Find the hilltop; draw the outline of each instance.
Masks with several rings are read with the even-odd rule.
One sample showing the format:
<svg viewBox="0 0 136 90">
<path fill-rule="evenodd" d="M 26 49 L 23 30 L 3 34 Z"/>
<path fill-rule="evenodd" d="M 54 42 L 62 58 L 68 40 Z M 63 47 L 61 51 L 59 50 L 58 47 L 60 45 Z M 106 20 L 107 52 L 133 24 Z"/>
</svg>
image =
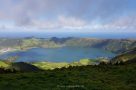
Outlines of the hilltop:
<svg viewBox="0 0 136 90">
<path fill-rule="evenodd" d="M 98 48 L 110 51 L 116 53 L 120 53 L 133 48 L 136 46 L 136 40 L 132 39 L 104 39 L 88 38 L 76 38 L 72 37 L 64 38 L 59 38 L 55 37 L 51 38 L 37 38 L 31 37 L 29 38 L 22 38 L 18 39 L 6 38 L 1 38 L 0 41 L 0 47 L 1 51 L 3 48 L 3 50 L 8 49 L 8 51 L 21 50 L 29 49 L 35 47 L 50 48 L 67 47 L 83 47 Z"/>
</svg>

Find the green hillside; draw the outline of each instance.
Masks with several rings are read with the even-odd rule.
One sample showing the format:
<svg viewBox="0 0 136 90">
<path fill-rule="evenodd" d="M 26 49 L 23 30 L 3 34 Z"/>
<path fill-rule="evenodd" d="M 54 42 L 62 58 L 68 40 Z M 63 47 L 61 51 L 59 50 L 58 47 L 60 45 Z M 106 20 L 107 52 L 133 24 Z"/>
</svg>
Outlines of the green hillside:
<svg viewBox="0 0 136 90">
<path fill-rule="evenodd" d="M 23 62 L 6 62 L 8 61 L 4 62 L 6 61 L 0 61 L 0 68 L 3 69 L 11 71 L 13 71 L 13 70 L 17 72 L 31 72 L 35 71 L 33 72 L 37 71 L 41 71 L 42 70 L 37 67 L 31 64 Z M 1 72 L 0 71 L 0 73 L 1 73 Z"/>
<path fill-rule="evenodd" d="M 58 68 L 63 68 L 63 67 L 67 68 L 71 66 L 79 66 L 90 65 L 99 64 L 97 63 L 101 60 L 95 59 L 81 59 L 81 60 L 69 63 L 67 62 L 33 62 L 32 65 L 37 66 L 37 67 L 42 69 L 45 70 L 52 70 Z"/>
<path fill-rule="evenodd" d="M 131 49 L 113 58 L 111 61 L 112 64 L 120 63 L 124 62 L 128 63 L 127 62 L 131 63 L 132 62 L 136 62 L 136 48 L 132 49 Z"/>
<path fill-rule="evenodd" d="M 42 71 L 38 72 L 24 73 L 14 73 L 4 74 L 0 74 L 0 89 L 3 90 L 45 90 L 135 90 L 136 86 L 136 77 L 135 79 L 136 73 L 136 64 L 128 64 L 126 65 L 104 65 L 94 66 L 88 65 L 90 66 L 84 66 L 64 68 L 51 70 Z"/>
<path fill-rule="evenodd" d="M 1 67 L 5 68 L 9 66 L 10 65 L 2 61 L 0 61 L 0 67 Z"/>
<path fill-rule="evenodd" d="M 20 72 L 32 72 L 35 71 L 33 72 L 38 71 L 42 71 L 37 67 L 28 63 L 22 62 L 14 62 L 16 63 L 12 63 L 9 67 L 9 69 L 13 70 L 11 69 L 13 69 Z"/>
<path fill-rule="evenodd" d="M 52 62 L 36 62 L 31 64 L 33 64 L 33 65 L 45 70 L 51 69 L 50 70 L 57 68 L 67 67 L 69 63 L 63 62 L 58 63 Z"/>
<path fill-rule="evenodd" d="M 83 47 L 98 48 L 110 51 L 117 53 L 119 53 L 130 49 L 135 47 L 136 45 L 136 40 L 130 39 L 103 39 L 87 38 L 74 38 L 70 37 L 66 38 L 56 38 L 56 37 L 44 39 L 45 38 L 37 38 L 31 37 L 29 38 L 12 39 L 8 38 L 0 38 L 0 50 L 6 48 L 10 48 L 11 50 L 13 49 L 18 50 L 22 50 L 29 49 L 35 47 L 51 48 L 66 47 Z"/>
</svg>

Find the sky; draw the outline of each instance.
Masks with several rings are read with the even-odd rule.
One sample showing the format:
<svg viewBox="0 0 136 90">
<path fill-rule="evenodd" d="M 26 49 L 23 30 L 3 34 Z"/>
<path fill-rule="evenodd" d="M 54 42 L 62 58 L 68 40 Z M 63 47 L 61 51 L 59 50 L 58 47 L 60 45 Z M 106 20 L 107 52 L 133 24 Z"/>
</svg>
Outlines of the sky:
<svg viewBox="0 0 136 90">
<path fill-rule="evenodd" d="M 136 33 L 136 0 L 0 0 L 0 32 L 99 32 L 112 32 L 116 33 L 121 32 L 127 32 Z"/>
</svg>

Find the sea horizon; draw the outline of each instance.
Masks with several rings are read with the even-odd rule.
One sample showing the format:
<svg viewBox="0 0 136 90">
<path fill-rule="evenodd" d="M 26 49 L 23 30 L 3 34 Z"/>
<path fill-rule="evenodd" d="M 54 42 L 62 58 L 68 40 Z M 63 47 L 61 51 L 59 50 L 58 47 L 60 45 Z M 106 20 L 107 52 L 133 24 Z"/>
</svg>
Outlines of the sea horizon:
<svg viewBox="0 0 136 90">
<path fill-rule="evenodd" d="M 24 38 L 28 37 L 43 38 L 50 38 L 54 37 L 63 38 L 71 37 L 82 38 L 96 38 L 100 39 L 98 38 L 103 39 L 136 39 L 136 35 L 135 35 L 136 33 L 130 32 L 129 33 L 125 32 L 113 33 L 107 32 L 103 33 L 105 32 L 100 33 L 92 32 L 83 32 L 85 33 L 81 32 L 56 32 L 58 33 L 50 32 L 4 32 L 0 33 L 0 38 Z"/>
</svg>

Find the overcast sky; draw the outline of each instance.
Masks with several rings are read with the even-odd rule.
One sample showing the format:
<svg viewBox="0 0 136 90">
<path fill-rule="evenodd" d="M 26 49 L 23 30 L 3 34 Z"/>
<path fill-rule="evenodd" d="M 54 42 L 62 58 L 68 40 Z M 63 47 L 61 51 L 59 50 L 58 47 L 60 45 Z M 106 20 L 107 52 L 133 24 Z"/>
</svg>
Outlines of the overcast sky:
<svg viewBox="0 0 136 90">
<path fill-rule="evenodd" d="M 0 31 L 9 32 L 9 31 L 14 32 L 47 32 L 68 32 L 66 31 L 74 32 L 136 32 L 136 0 L 0 0 Z"/>
</svg>

